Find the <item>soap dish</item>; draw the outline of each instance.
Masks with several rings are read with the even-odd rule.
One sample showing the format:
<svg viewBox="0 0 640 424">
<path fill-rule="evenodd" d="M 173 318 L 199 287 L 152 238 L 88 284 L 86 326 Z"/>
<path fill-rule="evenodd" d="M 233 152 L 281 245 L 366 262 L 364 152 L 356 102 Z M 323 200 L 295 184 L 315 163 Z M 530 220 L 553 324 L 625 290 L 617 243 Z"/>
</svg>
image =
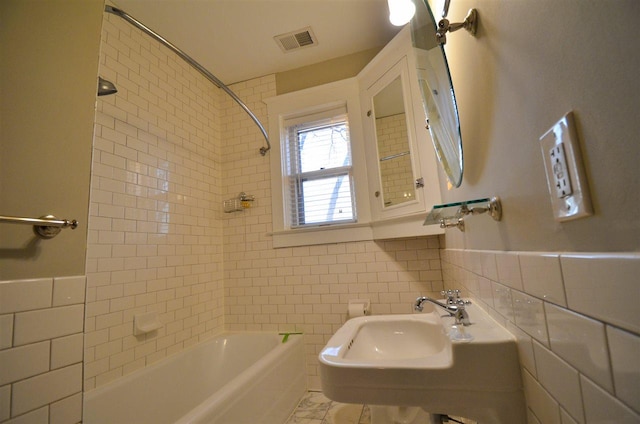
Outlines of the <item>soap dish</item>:
<svg viewBox="0 0 640 424">
<path fill-rule="evenodd" d="M 157 312 L 150 312 L 146 313 L 134 314 L 134 335 L 137 336 L 149 333 L 158 329 L 162 327 L 163 325 L 159 319 Z"/>
</svg>

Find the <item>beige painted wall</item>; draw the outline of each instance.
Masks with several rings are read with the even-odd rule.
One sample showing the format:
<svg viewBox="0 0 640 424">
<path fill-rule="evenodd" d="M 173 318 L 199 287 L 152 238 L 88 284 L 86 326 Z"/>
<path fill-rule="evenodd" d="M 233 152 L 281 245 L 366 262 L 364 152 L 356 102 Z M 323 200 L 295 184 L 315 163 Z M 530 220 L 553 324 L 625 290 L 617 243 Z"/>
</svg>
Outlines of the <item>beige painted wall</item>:
<svg viewBox="0 0 640 424">
<path fill-rule="evenodd" d="M 350 78 L 356 76 L 373 58 L 384 46 L 380 47 L 325 61 L 315 64 L 275 74 L 277 95 L 279 95 L 344 79 Z"/>
<path fill-rule="evenodd" d="M 35 237 L 30 226 L 22 225 L 0 224 L 0 280 L 19 278 L 84 274 L 92 138 L 100 32 L 103 2 L 99 0 L 44 1 L 7 0 L 0 2 L 0 103 L 0 215 L 35 217 L 52 214 L 60 218 L 78 219 L 81 225 L 75 231 L 67 230 L 51 240 L 40 240 Z"/>
<path fill-rule="evenodd" d="M 457 201 L 497 195 L 502 198 L 504 217 L 502 222 L 496 223 L 485 217 L 467 218 L 467 231 L 447 230 L 447 247 L 480 249 L 515 250 L 637 251 L 640 247 L 640 172 L 638 166 L 640 155 L 640 80 L 637 75 L 640 64 L 640 28 L 635 22 L 640 14 L 640 2 L 633 0 L 600 1 L 550 0 L 536 1 L 460 0 L 453 3 L 448 17 L 453 21 L 463 18 L 470 7 L 478 7 L 480 22 L 477 37 L 473 38 L 463 32 L 451 34 L 446 47 L 460 109 L 466 168 L 461 188 L 449 191 L 442 184 L 443 201 Z M 561 224 L 553 220 L 538 138 L 570 110 L 574 111 L 596 216 Z"/>
</svg>

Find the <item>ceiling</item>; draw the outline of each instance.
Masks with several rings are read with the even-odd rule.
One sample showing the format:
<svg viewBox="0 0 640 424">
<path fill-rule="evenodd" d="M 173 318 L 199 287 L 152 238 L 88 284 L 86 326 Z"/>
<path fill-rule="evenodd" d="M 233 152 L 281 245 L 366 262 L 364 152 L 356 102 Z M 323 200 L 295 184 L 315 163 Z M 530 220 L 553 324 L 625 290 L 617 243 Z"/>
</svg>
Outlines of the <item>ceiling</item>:
<svg viewBox="0 0 640 424">
<path fill-rule="evenodd" d="M 115 0 L 114 4 L 184 51 L 226 84 L 230 84 L 278 72 L 289 70 L 384 45 L 401 29 L 393 26 L 388 21 L 387 0 Z M 275 36 L 311 26 L 319 45 L 295 50 L 285 53 L 274 40 Z"/>
</svg>

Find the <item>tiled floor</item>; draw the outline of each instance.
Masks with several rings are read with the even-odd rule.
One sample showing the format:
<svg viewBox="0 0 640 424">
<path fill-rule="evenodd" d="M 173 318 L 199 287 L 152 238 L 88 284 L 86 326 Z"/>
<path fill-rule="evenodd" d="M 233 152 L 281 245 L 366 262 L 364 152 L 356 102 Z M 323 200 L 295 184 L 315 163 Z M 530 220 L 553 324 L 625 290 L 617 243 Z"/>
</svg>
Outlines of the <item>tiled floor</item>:
<svg viewBox="0 0 640 424">
<path fill-rule="evenodd" d="M 301 400 L 297 407 L 289 419 L 285 424 L 371 424 L 369 408 L 365 405 L 348 404 L 344 404 L 332 401 L 324 396 L 321 392 L 308 392 Z M 456 417 L 452 417 L 465 424 L 477 424 L 470 420 Z M 450 423 L 455 423 L 455 421 L 450 421 Z"/>
<path fill-rule="evenodd" d="M 332 401 L 327 398 L 320 392 L 308 392 L 301 400 L 298 406 L 289 419 L 285 424 L 370 424 L 369 410 L 365 405 L 345 404 Z"/>
</svg>

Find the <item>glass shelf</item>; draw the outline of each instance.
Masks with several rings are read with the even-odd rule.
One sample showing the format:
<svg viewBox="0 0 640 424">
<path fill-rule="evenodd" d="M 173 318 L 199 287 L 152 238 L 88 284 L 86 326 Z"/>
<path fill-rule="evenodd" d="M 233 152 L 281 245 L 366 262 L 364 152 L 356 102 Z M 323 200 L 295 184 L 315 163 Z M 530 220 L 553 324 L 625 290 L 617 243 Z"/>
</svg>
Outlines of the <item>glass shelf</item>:
<svg viewBox="0 0 640 424">
<path fill-rule="evenodd" d="M 434 205 L 432 209 L 426 218 L 423 225 L 442 225 L 445 221 L 457 220 L 469 214 L 478 214 L 488 212 L 498 222 L 501 218 L 501 210 L 500 203 L 498 198 L 484 198 L 474 200 L 451 203 L 446 204 Z"/>
</svg>

